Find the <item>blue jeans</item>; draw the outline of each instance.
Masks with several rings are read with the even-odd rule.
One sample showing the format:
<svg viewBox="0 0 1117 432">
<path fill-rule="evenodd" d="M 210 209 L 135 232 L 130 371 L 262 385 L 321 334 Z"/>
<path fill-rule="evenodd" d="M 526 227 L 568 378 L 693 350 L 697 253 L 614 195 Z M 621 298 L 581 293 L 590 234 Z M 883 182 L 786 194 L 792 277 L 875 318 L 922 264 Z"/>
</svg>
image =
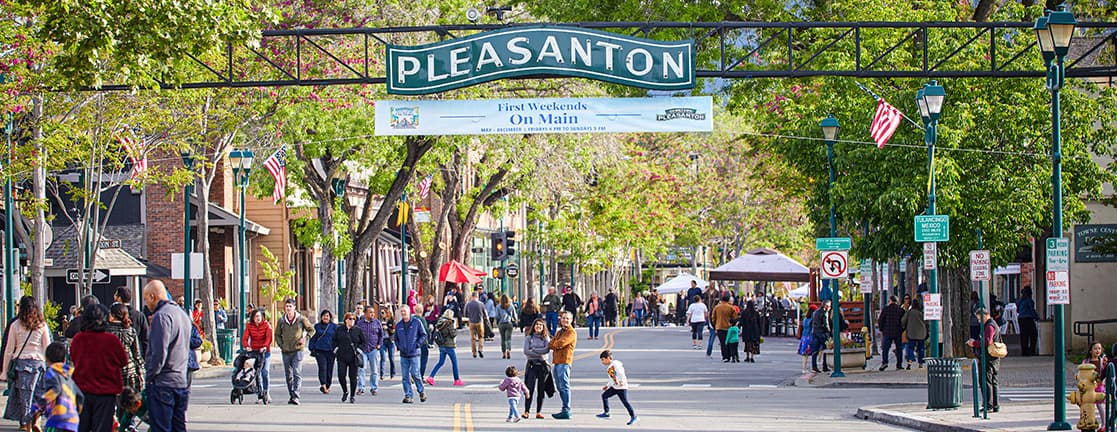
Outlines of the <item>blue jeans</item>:
<svg viewBox="0 0 1117 432">
<path fill-rule="evenodd" d="M 586 325 L 589 330 L 589 337 L 598 337 L 600 333 L 600 329 L 602 318 L 591 315 L 587 315 L 586 318 Z"/>
<path fill-rule="evenodd" d="M 429 354 L 429 346 L 426 342 L 421 345 L 420 362 L 420 376 L 425 376 L 428 364 Z"/>
<path fill-rule="evenodd" d="M 263 393 L 267 394 L 269 390 L 270 386 L 269 378 L 270 378 L 269 368 L 270 358 L 270 351 L 265 351 L 263 359 L 263 363 L 259 375 L 258 380 L 260 384 L 260 388 Z"/>
<path fill-rule="evenodd" d="M 147 388 L 147 407 L 151 432 L 186 432 L 186 413 L 190 391 L 189 388 L 178 389 L 149 384 Z"/>
<path fill-rule="evenodd" d="M 636 309 L 635 311 L 634 309 L 635 319 L 635 325 L 638 326 L 644 326 L 645 309 Z"/>
<path fill-rule="evenodd" d="M 424 388 L 422 378 L 419 373 L 419 356 L 408 357 L 400 356 L 400 362 L 404 392 L 406 397 L 413 397 L 412 385 L 413 383 L 419 393 L 424 393 Z"/>
<path fill-rule="evenodd" d="M 562 412 L 570 412 L 570 369 L 571 365 L 567 364 L 555 364 L 553 368 L 553 376 L 555 383 L 556 389 L 562 401 Z"/>
<path fill-rule="evenodd" d="M 381 345 L 380 354 L 380 367 L 378 371 L 381 379 L 384 377 L 385 367 L 385 361 L 386 359 L 389 365 L 390 376 L 394 377 L 396 373 L 394 342 L 387 340 Z"/>
<path fill-rule="evenodd" d="M 920 365 L 924 365 L 924 351 L 925 347 L 924 340 L 909 340 L 905 345 L 906 360 L 910 362 L 917 360 Z M 918 357 L 914 356 L 918 352 Z"/>
<path fill-rule="evenodd" d="M 366 389 L 366 381 L 365 376 L 367 370 L 368 373 L 368 389 L 372 391 L 378 391 L 380 364 L 381 350 L 374 350 L 364 353 L 365 359 L 365 367 L 358 369 L 357 387 L 360 391 Z"/>
<path fill-rule="evenodd" d="M 712 356 L 712 351 L 715 339 L 716 339 L 716 333 L 714 327 L 707 326 L 709 333 L 708 342 L 706 350 L 707 357 Z"/>
<path fill-rule="evenodd" d="M 298 351 L 291 353 L 283 353 L 282 356 L 286 385 L 291 399 L 299 399 L 299 393 L 301 386 L 301 362 L 303 358 L 303 351 Z"/>
<path fill-rule="evenodd" d="M 880 349 L 882 353 L 882 365 L 887 365 L 889 362 L 889 352 L 893 345 L 895 346 L 896 360 L 898 365 L 901 363 L 903 358 L 901 349 L 902 343 L 901 337 L 896 337 L 882 336 L 882 344 Z"/>
<path fill-rule="evenodd" d="M 454 380 L 460 380 L 458 365 L 455 348 L 453 347 L 439 347 L 439 360 L 432 370 L 429 376 L 433 379 L 444 364 L 447 357 L 450 358 Z"/>
<path fill-rule="evenodd" d="M 553 335 L 556 333 L 558 325 L 558 312 L 547 311 L 546 314 L 546 324 L 549 334 Z"/>
<path fill-rule="evenodd" d="M 519 397 L 508 397 L 509 410 L 509 414 L 508 419 L 514 419 L 520 415 L 518 411 L 518 407 Z"/>
</svg>

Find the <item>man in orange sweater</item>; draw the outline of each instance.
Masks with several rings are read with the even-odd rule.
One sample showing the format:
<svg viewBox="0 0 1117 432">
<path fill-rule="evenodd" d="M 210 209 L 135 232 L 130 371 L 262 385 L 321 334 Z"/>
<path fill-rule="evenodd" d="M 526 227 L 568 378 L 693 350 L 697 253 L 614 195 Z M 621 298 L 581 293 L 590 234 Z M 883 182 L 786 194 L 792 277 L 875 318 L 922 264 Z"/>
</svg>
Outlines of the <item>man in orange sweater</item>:
<svg viewBox="0 0 1117 432">
<path fill-rule="evenodd" d="M 554 419 L 570 419 L 570 371 L 577 340 L 576 330 L 572 327 L 573 315 L 568 311 L 563 311 L 559 320 L 560 328 L 549 343 L 549 347 L 552 351 L 553 375 L 556 388 L 562 401 L 562 409 L 559 413 L 551 414 Z"/>
</svg>

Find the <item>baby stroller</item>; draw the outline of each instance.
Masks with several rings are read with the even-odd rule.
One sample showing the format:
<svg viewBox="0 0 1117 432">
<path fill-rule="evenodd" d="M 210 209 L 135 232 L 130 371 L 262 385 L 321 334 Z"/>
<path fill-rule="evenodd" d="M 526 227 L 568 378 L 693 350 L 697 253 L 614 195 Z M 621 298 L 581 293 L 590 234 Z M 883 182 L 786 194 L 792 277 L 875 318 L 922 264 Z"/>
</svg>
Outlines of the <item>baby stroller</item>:
<svg viewBox="0 0 1117 432">
<path fill-rule="evenodd" d="M 256 351 L 241 351 L 234 361 L 234 369 L 231 381 L 233 386 L 230 396 L 230 404 L 243 404 L 244 394 L 258 394 L 258 402 L 269 403 L 266 395 L 262 390 L 259 380 L 260 372 L 264 362 L 264 354 Z"/>
</svg>

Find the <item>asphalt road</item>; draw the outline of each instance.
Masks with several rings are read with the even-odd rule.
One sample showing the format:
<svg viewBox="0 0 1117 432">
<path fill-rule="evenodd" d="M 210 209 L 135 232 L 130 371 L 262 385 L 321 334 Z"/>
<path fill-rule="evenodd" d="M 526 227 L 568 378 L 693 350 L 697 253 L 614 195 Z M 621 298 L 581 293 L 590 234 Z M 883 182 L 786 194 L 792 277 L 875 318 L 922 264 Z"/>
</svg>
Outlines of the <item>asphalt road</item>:
<svg viewBox="0 0 1117 432">
<path fill-rule="evenodd" d="M 691 350 L 688 329 L 674 327 L 603 329 L 601 340 L 586 340 L 586 330 L 581 328 L 573 369 L 572 420 L 530 419 L 514 424 L 506 423 L 507 407 L 505 396 L 496 389 L 508 364 L 523 368 L 524 358 L 520 351 L 522 337 L 514 335 L 512 360 L 500 360 L 499 342 L 486 344 L 486 359 L 471 359 L 467 335 L 458 337 L 458 353 L 465 387 L 452 387 L 449 364 L 440 373 L 437 386 L 427 388 L 428 402 L 405 406 L 399 377 L 382 382 L 379 396 L 360 395 L 356 404 L 342 404 L 336 382 L 330 395 L 319 394 L 313 358 L 304 361 L 302 405 L 288 406 L 282 371 L 274 357 L 271 390 L 275 405 L 253 405 L 249 396 L 245 405 L 229 405 L 229 377 L 195 380 L 188 417 L 190 431 L 262 430 L 267 431 L 350 430 L 369 428 L 379 431 L 479 431 L 529 429 L 588 431 L 629 429 L 623 408 L 615 398 L 611 401 L 614 417 L 604 421 L 594 416 L 601 411 L 600 388 L 608 380 L 597 356 L 602 348 L 610 348 L 625 365 L 632 388 L 628 395 L 641 420 L 632 429 L 659 431 L 713 431 L 736 430 L 765 431 L 810 430 L 851 431 L 904 430 L 853 418 L 858 406 L 926 400 L 923 389 L 796 388 L 792 384 L 800 372 L 799 358 L 794 351 L 798 342 L 788 338 L 768 338 L 756 363 L 722 364 L 715 345 L 714 358 L 706 358 L 704 350 Z M 561 404 L 557 396 L 544 402 L 544 414 L 557 412 Z M 10 422 L 4 423 L 4 430 L 14 429 Z M 437 359 L 436 353 L 431 360 L 431 368 Z"/>
</svg>

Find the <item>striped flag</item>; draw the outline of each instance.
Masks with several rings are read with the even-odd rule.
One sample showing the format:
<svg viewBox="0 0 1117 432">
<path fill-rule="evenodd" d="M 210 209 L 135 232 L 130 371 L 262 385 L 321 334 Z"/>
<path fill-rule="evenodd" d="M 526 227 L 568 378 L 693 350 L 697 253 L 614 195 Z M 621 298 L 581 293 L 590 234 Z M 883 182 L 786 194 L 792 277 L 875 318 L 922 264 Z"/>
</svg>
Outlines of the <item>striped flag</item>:
<svg viewBox="0 0 1117 432">
<path fill-rule="evenodd" d="M 276 204 L 285 196 L 286 178 L 286 146 L 282 146 L 264 162 L 264 166 L 275 180 L 275 185 L 273 193 L 273 199 Z"/>
<path fill-rule="evenodd" d="M 130 176 L 130 180 L 134 180 L 143 174 L 147 169 L 147 159 L 145 154 L 144 156 L 145 145 L 142 140 L 135 134 L 134 129 L 125 126 L 113 136 L 120 145 L 126 156 L 132 165 L 132 171 Z"/>
<path fill-rule="evenodd" d="M 878 148 L 883 148 L 886 143 L 894 133 L 902 121 L 903 115 L 899 110 L 889 104 L 881 97 L 878 101 L 878 106 L 871 125 L 870 132 L 872 138 L 878 144 Z"/>
<path fill-rule="evenodd" d="M 426 177 L 419 183 L 418 187 L 419 197 L 419 201 L 425 200 L 429 194 L 431 185 L 433 181 L 433 173 Z"/>
</svg>

